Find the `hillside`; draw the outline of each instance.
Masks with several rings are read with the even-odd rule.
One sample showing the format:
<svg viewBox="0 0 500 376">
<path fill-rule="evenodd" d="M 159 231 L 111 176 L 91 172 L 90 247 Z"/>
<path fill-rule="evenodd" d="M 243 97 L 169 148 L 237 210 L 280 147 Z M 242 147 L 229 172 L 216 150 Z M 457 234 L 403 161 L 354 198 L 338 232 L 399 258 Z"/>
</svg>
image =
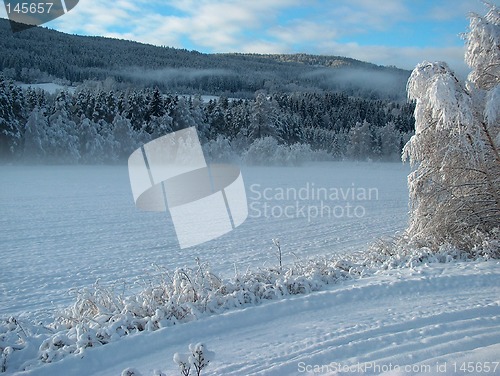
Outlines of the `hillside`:
<svg viewBox="0 0 500 376">
<path fill-rule="evenodd" d="M 318 90 L 342 91 L 350 95 L 374 98 L 404 99 L 405 95 L 405 86 L 410 72 L 392 67 L 383 67 L 340 56 L 317 56 L 302 54 L 286 55 L 230 54 L 207 54 L 168 47 L 160 47 L 117 39 L 71 35 L 41 27 L 37 27 L 13 34 L 8 20 L 0 18 L 0 69 L 7 78 L 30 83 L 41 82 L 58 78 L 74 84 L 89 80 L 103 80 L 109 77 L 126 86 L 146 87 L 157 86 L 164 91 L 207 94 L 229 94 L 242 97 L 248 96 L 261 89 L 271 92 L 286 92 Z"/>
</svg>

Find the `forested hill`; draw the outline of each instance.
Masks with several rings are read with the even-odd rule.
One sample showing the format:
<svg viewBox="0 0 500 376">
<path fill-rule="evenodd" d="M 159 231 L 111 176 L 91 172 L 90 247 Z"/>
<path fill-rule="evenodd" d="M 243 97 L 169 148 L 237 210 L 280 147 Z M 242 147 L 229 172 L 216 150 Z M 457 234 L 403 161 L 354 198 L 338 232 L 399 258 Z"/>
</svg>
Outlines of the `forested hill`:
<svg viewBox="0 0 500 376">
<path fill-rule="evenodd" d="M 6 78 L 29 83 L 33 83 L 57 79 L 64 80 L 69 84 L 81 83 L 87 80 L 103 80 L 112 76 L 120 85 L 140 87 L 157 86 L 164 92 L 195 94 L 211 94 L 250 98 L 257 91 L 263 89 L 270 93 L 283 92 L 317 91 L 328 90 L 365 98 L 403 100 L 405 96 L 405 86 L 410 72 L 392 67 L 383 67 L 349 58 L 334 56 L 317 56 L 302 54 L 286 55 L 230 54 L 207 54 L 168 47 L 160 47 L 128 41 L 108 38 L 70 35 L 41 27 L 37 27 L 13 34 L 8 20 L 0 18 L 0 69 Z"/>
</svg>

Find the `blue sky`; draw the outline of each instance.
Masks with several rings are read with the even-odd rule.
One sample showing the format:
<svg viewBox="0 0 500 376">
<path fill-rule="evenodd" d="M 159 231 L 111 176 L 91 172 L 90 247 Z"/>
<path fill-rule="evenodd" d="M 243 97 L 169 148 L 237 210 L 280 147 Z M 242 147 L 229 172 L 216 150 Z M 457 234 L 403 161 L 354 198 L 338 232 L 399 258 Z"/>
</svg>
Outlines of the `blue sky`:
<svg viewBox="0 0 500 376">
<path fill-rule="evenodd" d="M 393 65 L 410 69 L 423 60 L 444 60 L 459 72 L 466 72 L 463 62 L 463 43 L 458 34 L 465 31 L 468 25 L 467 14 L 472 10 L 483 14 L 485 8 L 479 0 L 253 0 L 162 0 L 80 0 L 79 4 L 68 14 L 45 25 L 60 31 L 83 35 L 99 35 L 188 49 L 208 53 L 229 52 L 280 53 L 304 53 L 346 56 L 383 65 Z M 5 9 L 1 8 L 0 17 L 6 17 Z"/>
</svg>

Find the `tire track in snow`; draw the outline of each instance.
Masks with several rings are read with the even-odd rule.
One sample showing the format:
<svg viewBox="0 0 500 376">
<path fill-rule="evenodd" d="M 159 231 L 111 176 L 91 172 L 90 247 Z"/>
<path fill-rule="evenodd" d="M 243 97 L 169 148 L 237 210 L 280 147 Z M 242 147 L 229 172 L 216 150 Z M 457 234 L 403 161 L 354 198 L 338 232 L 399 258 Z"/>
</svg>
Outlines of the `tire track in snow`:
<svg viewBox="0 0 500 376">
<path fill-rule="evenodd" d="M 298 370 L 299 361 L 305 364 L 328 364 L 333 361 L 343 365 L 374 362 L 380 365 L 396 364 L 401 365 L 421 363 L 442 355 L 472 350 L 500 343 L 500 310 L 498 302 L 491 301 L 489 297 L 494 296 L 499 275 L 471 275 L 464 287 L 464 276 L 440 275 L 436 277 L 393 281 L 389 286 L 385 284 L 365 285 L 328 292 L 324 300 L 318 304 L 310 299 L 309 306 L 316 307 L 318 311 L 325 310 L 328 304 L 335 306 L 338 315 L 351 314 L 351 321 L 360 320 L 357 324 L 346 327 L 340 326 L 328 333 L 316 338 L 310 338 L 306 336 L 295 342 L 290 351 L 280 352 L 270 346 L 267 362 L 259 364 L 249 364 L 244 362 L 219 369 L 217 374 L 232 375 L 244 374 L 251 375 L 288 375 L 301 374 Z M 406 308 L 396 305 L 402 311 L 398 316 L 384 318 L 380 311 L 384 311 L 384 305 L 390 305 L 393 299 L 399 300 Z M 379 300 L 379 308 L 369 309 L 363 315 L 356 311 L 361 308 L 353 306 L 357 300 L 361 301 L 367 306 Z M 456 301 L 450 311 L 442 311 L 447 305 L 446 298 L 450 296 L 449 292 L 458 289 L 457 296 L 461 298 Z M 460 288 L 466 290 L 472 286 L 482 287 L 480 294 L 476 289 L 471 293 L 464 292 L 460 295 Z M 412 306 L 421 311 L 422 317 L 415 317 L 416 311 L 411 310 Z M 312 316 L 312 308 L 301 312 L 308 317 Z M 354 297 L 348 297 L 350 291 L 354 292 Z M 418 290 L 420 302 L 415 298 Z M 293 316 L 289 316 L 286 321 L 291 322 Z M 324 320 L 322 324 L 327 324 L 328 320 Z M 379 319 L 372 321 L 373 316 Z M 278 309 L 277 316 L 282 313 Z"/>
<path fill-rule="evenodd" d="M 145 376 L 152 374 L 153 369 L 161 369 L 167 374 L 179 374 L 171 359 L 173 353 L 185 351 L 189 343 L 204 342 L 217 356 L 204 374 L 208 376 L 265 375 L 287 376 L 308 374 L 298 370 L 299 363 L 325 365 L 335 362 L 344 365 L 367 362 L 382 364 L 436 364 L 436 360 L 458 359 L 497 361 L 489 358 L 500 345 L 500 303 L 498 282 L 500 278 L 500 262 L 486 262 L 437 264 L 410 269 L 387 271 L 375 276 L 342 282 L 320 292 L 270 302 L 203 318 L 199 320 L 125 338 L 102 347 L 88 350 L 83 356 L 68 357 L 59 362 L 49 364 L 26 373 L 30 375 L 47 375 L 100 376 L 117 375 L 127 367 L 138 368 Z"/>
</svg>

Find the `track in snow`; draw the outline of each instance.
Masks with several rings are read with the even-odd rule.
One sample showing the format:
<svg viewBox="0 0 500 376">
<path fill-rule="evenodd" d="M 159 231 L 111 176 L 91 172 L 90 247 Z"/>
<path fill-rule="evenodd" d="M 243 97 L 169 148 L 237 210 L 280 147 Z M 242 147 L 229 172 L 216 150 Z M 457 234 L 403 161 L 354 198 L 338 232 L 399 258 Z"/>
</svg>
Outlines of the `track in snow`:
<svg viewBox="0 0 500 376">
<path fill-rule="evenodd" d="M 325 291 L 269 303 L 210 317 L 149 333 L 142 333 L 87 352 L 83 358 L 69 357 L 57 363 L 31 371 L 29 375 L 117 375 L 127 367 L 136 367 L 145 375 L 152 375 L 153 369 L 161 369 L 169 374 L 177 374 L 172 358 L 173 353 L 185 351 L 190 342 L 204 342 L 217 356 L 205 375 L 279 375 L 332 374 L 346 366 L 357 372 L 339 372 L 350 375 L 363 371 L 367 374 L 376 374 L 392 369 L 388 374 L 438 374 L 436 367 L 447 367 L 447 371 L 439 374 L 456 374 L 453 369 L 468 361 L 484 363 L 500 362 L 500 297 L 498 283 L 500 279 L 500 263 L 496 261 L 485 262 L 441 264 L 388 272 L 358 280 L 342 282 Z M 500 364 L 495 372 L 477 374 L 500 374 Z M 315 366 L 326 372 L 313 372 Z"/>
</svg>

